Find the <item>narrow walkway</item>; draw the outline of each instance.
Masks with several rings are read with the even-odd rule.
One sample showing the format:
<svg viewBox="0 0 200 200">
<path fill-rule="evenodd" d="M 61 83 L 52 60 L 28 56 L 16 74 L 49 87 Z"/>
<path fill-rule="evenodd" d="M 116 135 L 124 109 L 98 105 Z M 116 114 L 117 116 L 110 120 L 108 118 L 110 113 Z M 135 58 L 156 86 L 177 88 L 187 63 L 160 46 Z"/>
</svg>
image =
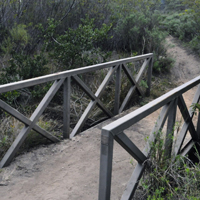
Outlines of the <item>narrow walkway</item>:
<svg viewBox="0 0 200 200">
<path fill-rule="evenodd" d="M 10 199 L 17 200 L 79 200 L 83 199 L 86 200 L 98 199 L 99 168 L 101 128 L 112 121 L 122 116 L 122 114 L 82 133 L 71 140 L 64 141 L 59 144 L 54 144 L 36 149 L 26 154 L 17 157 L 14 162 L 0 173 L 0 192 L 1 200 L 6 200 Z M 113 175 L 113 182 L 112 199 L 120 199 L 124 189 L 134 169 L 135 162 L 131 158 L 128 153 L 123 150 L 116 142 L 114 146 Z M 152 120 L 156 119 L 157 115 L 155 115 L 143 120 L 127 130 L 126 133 L 141 150 L 143 149 L 145 144 L 144 140 L 146 136 L 151 130 Z M 133 108 L 125 113 L 129 112 L 137 108 Z"/>
<path fill-rule="evenodd" d="M 101 128 L 112 121 L 128 113 L 124 113 L 113 118 L 86 131 L 72 139 L 64 141 L 58 144 L 54 144 L 35 149 L 25 154 L 19 156 L 13 161 L 9 167 L 3 169 L 0 173 L 0 194 L 1 200 L 72 200 L 94 200 L 98 199 L 99 166 L 101 135 Z M 133 171 L 135 163 L 127 153 L 115 142 L 114 149 L 112 189 L 111 199 L 116 200 L 120 198 L 129 179 Z M 174 69 L 172 69 L 174 79 L 181 83 L 185 82 L 199 75 L 200 71 L 199 65 L 200 61 L 193 56 L 188 54 L 182 47 L 176 45 L 169 50 L 176 56 L 177 61 Z M 145 144 L 144 139 L 151 132 L 159 112 L 157 112 L 144 119 L 130 128 L 125 132 L 138 147 L 143 150 Z M 193 91 L 186 94 L 186 101 L 190 103 Z M 173 39 L 168 37 L 168 42 L 173 43 Z M 130 112 L 137 108 L 135 107 L 126 112 Z"/>
</svg>

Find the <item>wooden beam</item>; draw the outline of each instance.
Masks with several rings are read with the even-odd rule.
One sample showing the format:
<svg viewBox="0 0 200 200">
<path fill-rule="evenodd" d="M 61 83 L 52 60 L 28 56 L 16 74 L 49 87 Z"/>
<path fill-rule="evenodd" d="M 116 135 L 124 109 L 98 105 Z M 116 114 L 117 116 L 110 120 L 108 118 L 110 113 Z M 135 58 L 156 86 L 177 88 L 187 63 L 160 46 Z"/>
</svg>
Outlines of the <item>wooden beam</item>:
<svg viewBox="0 0 200 200">
<path fill-rule="evenodd" d="M 106 131 L 102 130 L 101 137 L 101 145 L 100 162 L 100 166 L 99 185 L 99 189 L 98 200 L 110 200 L 111 186 L 112 169 L 113 151 L 113 142 L 114 140 L 112 134 Z"/>
<path fill-rule="evenodd" d="M 120 98 L 121 82 L 121 67 L 122 69 L 121 65 L 119 65 L 116 71 L 116 75 L 115 86 L 115 93 L 114 108 L 114 113 L 115 115 L 119 114 Z"/>
<path fill-rule="evenodd" d="M 70 107 L 71 91 L 71 77 L 67 77 L 69 78 L 66 78 L 63 85 L 64 85 L 63 88 L 63 137 L 64 139 L 68 139 L 70 134 Z"/>
<path fill-rule="evenodd" d="M 123 149 L 124 149 L 134 158 L 140 163 L 143 163 L 147 158 L 134 143 L 122 132 L 123 133 L 121 133 L 117 135 L 115 135 L 114 139 L 121 145 Z"/>
<path fill-rule="evenodd" d="M 97 102 L 96 99 L 99 99 L 105 88 L 109 82 L 112 77 L 112 76 L 116 69 L 116 67 L 112 67 L 109 71 L 108 73 L 101 84 L 97 90 L 95 94 L 95 100 L 90 101 L 90 102 L 82 115 L 75 127 L 70 135 L 70 138 L 74 137 L 77 133 L 79 133 L 81 129 L 88 117 L 91 111 L 95 106 Z"/>
<path fill-rule="evenodd" d="M 72 76 L 90 72 L 102 69 L 107 68 L 124 63 L 133 62 L 140 60 L 142 60 L 153 56 L 153 53 L 149 53 L 149 54 L 142 55 L 118 60 L 108 62 L 94 65 L 80 68 L 69 70 L 52 74 L 39 77 L 21 81 L 10 83 L 4 85 L 0 85 L 0 93 L 21 89 L 26 87 L 30 87 L 36 85 L 38 85 L 44 83 L 61 79 Z"/>
<path fill-rule="evenodd" d="M 31 124 L 25 126 L 18 135 L 15 140 L 10 147 L 3 158 L 0 163 L 0 166 L 1 168 L 7 166 L 12 160 L 27 136 L 28 134 L 35 125 L 41 115 L 49 103 L 60 87 L 64 81 L 64 79 L 57 81 L 54 82 L 54 83 L 46 94 L 30 118 Z"/>
</svg>

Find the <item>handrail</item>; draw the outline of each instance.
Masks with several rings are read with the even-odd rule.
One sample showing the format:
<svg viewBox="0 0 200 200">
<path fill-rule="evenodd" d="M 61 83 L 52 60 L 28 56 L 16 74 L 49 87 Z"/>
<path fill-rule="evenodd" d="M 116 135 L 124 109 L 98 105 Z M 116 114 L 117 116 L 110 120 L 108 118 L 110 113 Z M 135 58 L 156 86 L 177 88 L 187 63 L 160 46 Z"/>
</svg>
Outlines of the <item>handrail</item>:
<svg viewBox="0 0 200 200">
<path fill-rule="evenodd" d="M 152 101 L 140 108 L 109 124 L 102 128 L 101 139 L 100 171 L 99 184 L 99 200 L 110 200 L 111 182 L 112 167 L 113 147 L 113 141 L 116 140 L 138 163 L 132 175 L 122 196 L 121 200 L 132 199 L 138 183 L 141 177 L 145 167 L 145 161 L 147 160 L 151 150 L 151 145 L 155 140 L 157 133 L 162 130 L 166 120 L 168 117 L 168 125 L 166 134 L 166 138 L 170 138 L 166 144 L 165 149 L 168 149 L 166 156 L 171 156 L 172 152 L 172 145 L 173 141 L 172 137 L 167 137 L 169 133 L 173 135 L 175 122 L 176 112 L 177 106 L 178 106 L 184 120 L 184 123 L 180 131 L 176 142 L 173 146 L 175 147 L 174 153 L 174 157 L 179 154 L 186 155 L 190 150 L 195 142 L 199 141 L 200 137 L 200 133 L 196 130 L 194 125 L 192 121 L 194 115 L 194 111 L 191 106 L 188 110 L 183 97 L 182 94 L 196 86 L 200 83 L 200 75 L 192 80 L 172 90 L 158 98 Z M 128 128 L 134 124 L 152 113 L 161 108 L 162 109 L 155 125 L 155 126 L 150 135 L 144 150 L 140 151 L 134 143 L 124 134 L 124 130 Z M 200 84 L 193 99 L 192 104 L 198 103 L 200 98 Z M 183 143 L 188 129 L 190 133 L 192 138 L 185 146 L 183 149 Z M 199 116 L 198 122 L 200 122 L 200 118 Z"/>
<path fill-rule="evenodd" d="M 2 85 L 0 85 L 0 93 L 2 93 L 15 90 L 20 89 L 27 87 L 29 87 L 40 84 L 65 78 L 76 75 L 79 75 L 84 73 L 91 72 L 102 69 L 108 68 L 116 65 L 125 64 L 129 62 L 133 62 L 153 57 L 153 53 L 149 53 L 149 54 L 142 55 L 133 57 L 127 58 L 122 59 L 94 65 L 65 71 L 47 75 L 25 80 L 20 81 L 6 84 Z"/>
<path fill-rule="evenodd" d="M 94 65 L 70 70 L 52 74 L 30 79 L 6 84 L 4 85 L 0 85 L 0 94 L 11 91 L 29 87 L 49 82 L 54 82 L 38 106 L 29 119 L 21 113 L 0 99 L 0 108 L 17 119 L 25 125 L 3 158 L 0 163 L 0 168 L 8 165 L 11 161 L 30 131 L 33 129 L 40 134 L 53 142 L 58 142 L 59 139 L 40 127 L 36 123 L 61 86 L 63 86 L 63 138 L 71 138 L 80 132 L 90 113 L 96 105 L 102 110 L 107 117 L 111 117 L 121 112 L 125 109 L 136 90 L 143 96 L 143 92 L 140 86 L 140 82 L 147 68 L 148 68 L 147 85 L 146 94 L 150 94 L 151 82 L 151 78 L 153 59 L 153 53 L 143 55 L 127 58 Z M 70 133 L 70 103 L 72 79 L 79 87 L 91 100 L 77 123 Z M 94 94 L 89 86 L 77 75 L 96 71 L 102 69 L 106 69 L 107 74 L 97 90 Z M 107 108 L 101 100 L 102 95 L 110 81 L 114 79 L 115 81 L 115 96 L 113 97 L 114 101 L 114 108 Z M 122 103 L 120 102 L 121 80 L 121 76 L 122 70 L 129 80 L 131 85 L 127 94 Z M 133 76 L 127 64 L 128 63 L 136 62 L 137 61 L 144 61 L 136 77 Z"/>
</svg>

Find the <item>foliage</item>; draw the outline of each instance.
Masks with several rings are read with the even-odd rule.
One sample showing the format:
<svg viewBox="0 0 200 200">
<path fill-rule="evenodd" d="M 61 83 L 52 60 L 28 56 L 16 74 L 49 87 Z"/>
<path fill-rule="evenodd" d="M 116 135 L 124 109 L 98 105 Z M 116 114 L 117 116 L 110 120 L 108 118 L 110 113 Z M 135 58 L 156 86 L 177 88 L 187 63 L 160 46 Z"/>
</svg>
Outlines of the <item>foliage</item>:
<svg viewBox="0 0 200 200">
<path fill-rule="evenodd" d="M 1 47 L 2 51 L 6 54 L 9 54 L 13 52 L 23 52 L 25 48 L 28 44 L 29 43 L 30 37 L 26 29 L 26 25 L 22 24 L 15 24 L 13 28 L 9 31 L 9 36 L 6 38 L 4 40 Z"/>
<path fill-rule="evenodd" d="M 41 54 L 41 55 L 28 56 L 28 55 L 13 54 L 13 57 L 9 60 L 8 64 L 9 63 L 7 67 L 2 69 L 2 71 L 0 75 L 0 84 L 4 84 L 32 78 L 41 76 L 47 74 L 48 70 L 46 66 L 47 62 L 46 58 Z M 1 94 L 1 98 L 10 104 L 17 103 L 17 99 L 21 99 L 22 100 L 24 96 L 27 100 L 31 97 L 38 97 L 38 96 L 42 91 L 43 93 L 49 88 L 39 87 L 39 89 L 36 85 L 35 87 L 28 90 L 18 91 L 12 91 Z"/>
<path fill-rule="evenodd" d="M 154 54 L 154 61 L 155 59 L 154 69 L 156 72 L 160 72 L 170 68 L 172 64 L 172 60 L 168 58 L 166 52 L 166 48 L 164 45 L 165 38 L 166 36 L 166 32 L 162 31 L 158 28 L 161 16 L 159 12 L 150 13 L 152 12 L 144 12 L 146 13 L 136 12 L 126 17 L 121 19 L 115 29 L 113 38 L 114 48 L 116 49 L 134 53 L 141 54 L 153 52 Z"/>
<path fill-rule="evenodd" d="M 102 52 L 98 45 L 99 42 L 107 38 L 107 34 L 111 26 L 103 24 L 101 28 L 95 28 L 94 23 L 94 19 L 85 18 L 87 19 L 82 19 L 82 23 L 75 29 L 69 28 L 64 34 L 60 35 L 55 35 L 55 28 L 57 27 L 57 23 L 53 19 L 49 20 L 49 26 L 47 29 L 45 36 L 45 50 L 49 51 L 49 56 L 53 59 L 55 63 L 57 63 L 59 69 L 70 69 L 90 65 L 95 64 L 99 62 L 99 58 L 102 58 L 103 63 L 110 54 Z"/>
<path fill-rule="evenodd" d="M 156 141 L 156 143 L 151 144 L 152 151 L 148 163 L 147 161 L 147 166 L 145 174 L 143 176 L 141 185 L 144 191 L 145 195 L 144 195 L 148 200 L 153 199 L 158 199 L 162 200 L 167 199 L 198 199 L 200 194 L 199 192 L 200 182 L 200 164 L 198 163 L 194 164 L 188 157 L 177 156 L 174 160 L 174 157 L 168 158 L 165 157 L 165 151 L 163 147 L 164 141 L 162 133 L 160 132 Z M 200 158 L 196 149 L 198 159 Z"/>
<path fill-rule="evenodd" d="M 165 15 L 163 21 L 161 22 L 162 28 L 163 28 L 168 31 L 171 35 L 173 35 L 181 40 L 188 40 L 190 41 L 195 35 L 197 30 L 195 21 L 192 19 L 190 14 L 184 13 L 174 13 L 170 15 Z"/>
</svg>

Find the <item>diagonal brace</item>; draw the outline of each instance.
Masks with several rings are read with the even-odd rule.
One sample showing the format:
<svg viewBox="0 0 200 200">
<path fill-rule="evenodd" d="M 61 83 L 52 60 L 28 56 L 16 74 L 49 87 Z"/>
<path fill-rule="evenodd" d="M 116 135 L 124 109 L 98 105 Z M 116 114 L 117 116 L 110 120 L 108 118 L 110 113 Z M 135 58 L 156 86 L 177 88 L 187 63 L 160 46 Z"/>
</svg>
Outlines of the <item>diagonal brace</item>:
<svg viewBox="0 0 200 200">
<path fill-rule="evenodd" d="M 19 149 L 22 144 L 26 138 L 28 134 L 35 125 L 35 124 L 47 106 L 58 90 L 64 81 L 66 79 L 62 79 L 58 81 L 55 81 L 54 83 L 49 90 L 34 112 L 31 117 L 30 120 L 32 123 L 29 125 L 24 127 L 18 135 L 13 143 L 4 156 L 0 163 L 0 168 L 7 166 L 12 160 L 14 157 L 14 156 Z"/>
<path fill-rule="evenodd" d="M 196 141 L 197 140 L 198 140 L 197 132 L 196 131 L 194 125 L 192 121 L 192 114 L 191 116 L 188 110 L 182 95 L 180 97 L 179 95 L 178 101 L 178 105 L 182 115 L 184 119 L 185 123 L 187 123 L 188 129 L 190 132 L 192 139 Z"/>
<path fill-rule="evenodd" d="M 95 106 L 97 102 L 94 100 L 92 100 L 88 105 L 78 122 L 70 135 L 70 138 L 74 137 L 81 129 L 83 125 L 87 119 L 91 111 Z M 107 85 L 112 77 L 112 76 L 116 69 L 116 66 L 115 66 L 111 68 L 110 69 L 108 73 L 99 87 L 95 94 L 96 99 L 97 98 L 101 98 L 100 97 L 104 90 Z"/>
<path fill-rule="evenodd" d="M 122 132 L 114 136 L 114 138 L 128 153 L 140 163 L 143 163 L 147 158 L 134 143 L 128 138 L 124 132 Z"/>
<path fill-rule="evenodd" d="M 103 104 L 98 97 L 96 97 L 93 93 L 83 81 L 77 76 L 73 76 L 73 78 L 88 96 L 94 101 L 96 101 L 97 105 L 101 108 L 104 113 L 110 117 L 114 116 L 113 115 Z"/>
<path fill-rule="evenodd" d="M 10 106 L 1 100 L 0 101 L 0 107 L 5 111 L 23 123 L 28 126 L 30 126 L 32 122 L 32 121 L 22 114 L 15 109 Z M 53 142 L 59 142 L 60 140 L 56 137 L 54 136 L 50 133 L 40 127 L 39 127 L 36 123 L 33 127 L 34 130 L 38 132 L 38 133 L 42 135 Z"/>
</svg>

